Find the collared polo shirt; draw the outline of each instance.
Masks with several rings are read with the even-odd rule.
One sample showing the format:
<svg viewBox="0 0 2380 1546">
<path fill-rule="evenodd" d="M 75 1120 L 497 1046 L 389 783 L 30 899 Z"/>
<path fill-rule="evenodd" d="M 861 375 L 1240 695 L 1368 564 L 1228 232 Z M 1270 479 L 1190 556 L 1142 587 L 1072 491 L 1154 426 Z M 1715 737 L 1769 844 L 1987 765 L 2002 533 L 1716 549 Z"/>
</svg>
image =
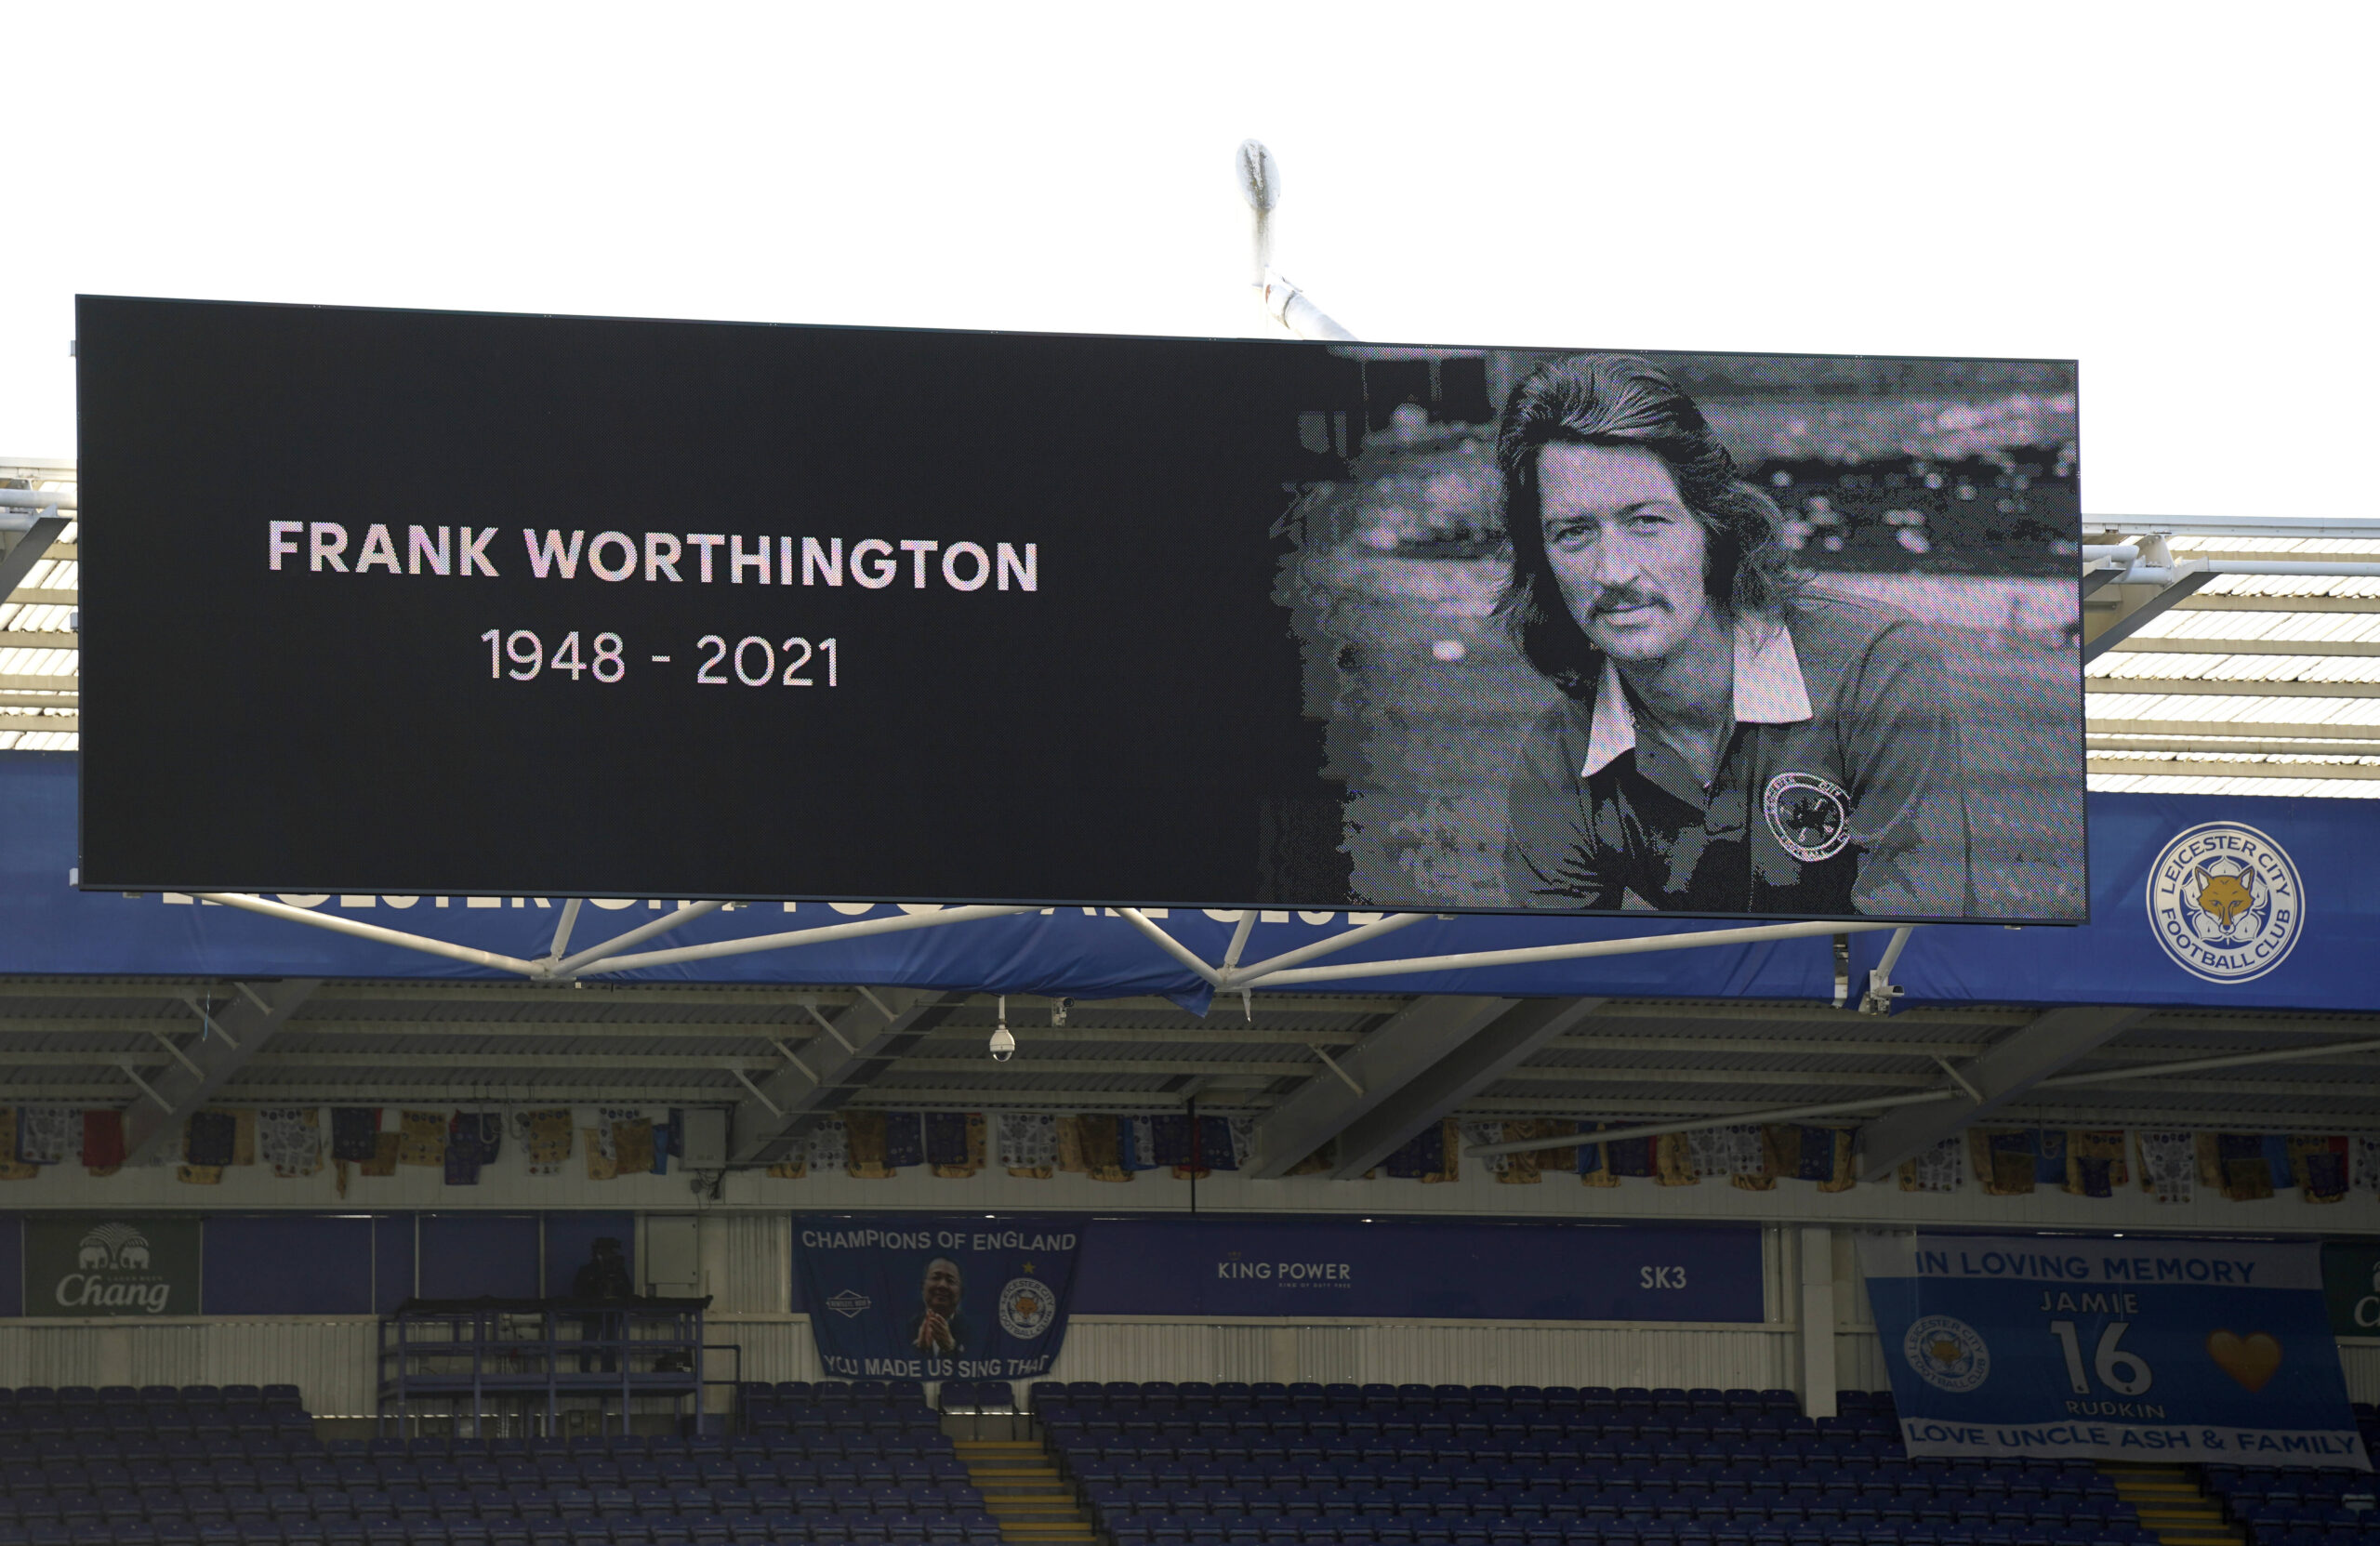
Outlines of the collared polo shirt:
<svg viewBox="0 0 2380 1546">
<path fill-rule="evenodd" d="M 1514 906 L 1609 909 L 1636 906 L 1699 912 L 1955 917 L 1970 911 L 1969 839 L 1960 735 L 1937 646 L 1907 613 L 1846 597 L 1814 591 L 1777 616 L 1735 620 L 1733 711 L 1716 774 L 1707 786 L 1659 738 L 1637 739 L 1635 704 L 1617 668 L 1606 662 L 1592 703 L 1566 697 L 1538 720 L 1524 741 L 1513 778 L 1506 875 Z"/>
</svg>

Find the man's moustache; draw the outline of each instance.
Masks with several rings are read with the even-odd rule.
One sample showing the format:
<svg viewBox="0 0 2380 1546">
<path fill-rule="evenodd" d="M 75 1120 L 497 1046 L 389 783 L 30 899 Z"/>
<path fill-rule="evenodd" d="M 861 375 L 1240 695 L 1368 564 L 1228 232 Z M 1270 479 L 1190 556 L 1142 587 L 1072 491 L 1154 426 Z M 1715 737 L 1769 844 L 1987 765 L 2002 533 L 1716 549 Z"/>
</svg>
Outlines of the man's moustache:
<svg viewBox="0 0 2380 1546">
<path fill-rule="evenodd" d="M 1624 595 L 1599 598 L 1592 610 L 1592 615 L 1601 616 L 1612 612 L 1668 604 L 1657 597 Z"/>
</svg>

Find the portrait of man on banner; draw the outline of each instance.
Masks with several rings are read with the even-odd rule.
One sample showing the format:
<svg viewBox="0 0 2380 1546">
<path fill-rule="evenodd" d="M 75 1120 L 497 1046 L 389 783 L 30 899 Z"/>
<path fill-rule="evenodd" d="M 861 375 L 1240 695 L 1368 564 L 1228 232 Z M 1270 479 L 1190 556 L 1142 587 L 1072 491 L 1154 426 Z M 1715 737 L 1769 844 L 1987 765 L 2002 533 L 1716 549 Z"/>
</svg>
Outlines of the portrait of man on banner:
<svg viewBox="0 0 2380 1546">
<path fill-rule="evenodd" d="M 964 1277 L 958 1263 L 947 1257 L 935 1257 L 926 1267 L 920 1292 L 920 1307 L 907 1323 L 907 1344 L 919 1352 L 945 1357 L 961 1356 L 970 1350 L 971 1328 L 960 1306 Z"/>
</svg>

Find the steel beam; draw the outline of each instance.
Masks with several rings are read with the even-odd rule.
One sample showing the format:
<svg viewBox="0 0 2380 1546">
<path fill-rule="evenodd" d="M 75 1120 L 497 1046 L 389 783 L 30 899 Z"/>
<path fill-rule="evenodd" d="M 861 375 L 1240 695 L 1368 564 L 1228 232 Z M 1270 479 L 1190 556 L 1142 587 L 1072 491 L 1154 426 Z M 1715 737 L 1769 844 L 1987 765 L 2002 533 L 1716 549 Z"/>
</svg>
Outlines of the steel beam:
<svg viewBox="0 0 2380 1546">
<path fill-rule="evenodd" d="M 2141 638 L 2135 633 L 2116 647 L 2120 654 L 2190 654 L 2222 655 L 2260 655 L 2307 657 L 2380 657 L 2380 641 L 2299 640 L 2215 636 L 2166 637 Z M 2093 657 L 2103 651 L 2093 649 Z"/>
<path fill-rule="evenodd" d="M 2173 776 L 2283 780 L 2380 780 L 2380 765 L 2275 760 L 2259 762 L 2230 760 L 2192 760 L 2152 758 L 2113 758 L 2094 755 L 2086 758 L 2086 773 L 2122 776 Z"/>
<path fill-rule="evenodd" d="M 2324 681 L 2102 676 L 2086 678 L 2086 693 L 2153 696 L 2203 695 L 2248 698 L 2292 697 L 2324 699 L 2360 699 L 2380 697 L 2380 682 L 2359 681 Z M 2086 699 L 2086 718 L 2090 717 L 2090 707 Z"/>
<path fill-rule="evenodd" d="M 2136 630 L 2209 584 L 2215 576 L 2210 572 L 2185 575 L 2169 584 L 2155 588 L 2125 584 L 2114 584 L 2116 616 L 2082 644 L 2082 660 L 2089 662 L 2128 640 Z"/>
<path fill-rule="evenodd" d="M 1600 998 L 1524 999 L 1454 1045 L 1428 1069 L 1348 1124 L 1341 1133 L 1334 1180 L 1357 1179 L 1420 1133 L 1499 1080 L 1517 1073 L 1520 1063 L 1557 1038 L 1574 1030 L 1606 1002 Z M 1545 1077 L 1570 1076 L 1572 1070 L 1547 1070 Z"/>
<path fill-rule="evenodd" d="M 1858 1132 L 1859 1168 L 1862 1180 L 1881 1180 L 1900 1164 L 2014 1101 L 2153 1012 L 2149 1006 L 2082 1006 L 2049 1009 L 1977 1057 L 1957 1067 L 1961 1077 L 1982 1097 L 1979 1101 L 1961 1091 L 1942 1103 L 1899 1110 L 1864 1124 Z"/>
<path fill-rule="evenodd" d="M 859 998 L 825 1022 L 826 1034 L 813 1038 L 802 1050 L 813 1077 L 791 1066 L 780 1066 L 736 1103 L 731 1117 L 729 1153 L 731 1166 L 768 1164 L 785 1156 L 820 1117 L 840 1109 L 968 1002 L 970 995 L 883 988 L 863 992 Z"/>
<path fill-rule="evenodd" d="M 1448 996 L 1419 998 L 1385 1019 L 1337 1061 L 1352 1085 L 1320 1069 L 1254 1129 L 1250 1179 L 1275 1180 L 1434 1067 L 1448 1052 L 1515 1006 L 1516 999 L 1472 996 Z"/>
<path fill-rule="evenodd" d="M 53 515 L 46 515 L 35 520 L 15 545 L 0 557 L 0 601 L 13 600 L 13 594 L 35 564 L 47 555 L 55 540 L 70 522 L 67 519 Z"/>
<path fill-rule="evenodd" d="M 318 986 L 321 979 L 291 978 L 254 984 L 242 984 L 208 1012 L 200 1036 L 178 1050 L 198 1070 L 168 1065 L 152 1083 L 164 1106 L 145 1094 L 127 1107 L 125 1114 L 126 1165 L 142 1165 L 178 1132 L 180 1122 L 223 1088 L 267 1045 Z"/>
</svg>

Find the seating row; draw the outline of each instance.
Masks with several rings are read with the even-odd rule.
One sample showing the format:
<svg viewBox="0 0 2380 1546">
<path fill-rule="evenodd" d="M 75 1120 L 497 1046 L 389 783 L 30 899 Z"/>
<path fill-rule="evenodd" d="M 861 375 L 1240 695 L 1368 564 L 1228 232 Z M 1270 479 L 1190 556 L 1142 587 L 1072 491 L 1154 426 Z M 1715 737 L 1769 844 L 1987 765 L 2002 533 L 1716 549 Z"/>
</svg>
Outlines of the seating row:
<svg viewBox="0 0 2380 1546">
<path fill-rule="evenodd" d="M 2380 1518 L 2367 1516 L 2363 1522 L 2318 1527 L 2291 1526 L 2253 1525 L 2247 1527 L 2248 1539 L 2257 1546 L 2366 1546 L 2380 1539 Z"/>
<path fill-rule="evenodd" d="M 189 1525 L 0 1525 L 0 1546 L 800 1546 L 843 1540 L 857 1546 L 921 1546 L 929 1541 L 964 1546 L 999 1546 L 998 1522 L 982 1512 L 960 1515 L 863 1515 L 859 1517 L 628 1517 L 624 1520 L 539 1520 L 476 1527 L 447 1527 L 443 1525 L 399 1525 L 384 1520 L 339 1525 L 249 1525 L 192 1527 Z"/>
<path fill-rule="evenodd" d="M 798 1450 L 710 1457 L 701 1460 L 632 1454 L 623 1459 L 559 1457 L 495 1460 L 316 1459 L 298 1463 L 207 1462 L 14 1461 L 0 1466 L 0 1490 L 182 1487 L 248 1487 L 267 1489 L 314 1487 L 424 1487 L 660 1485 L 729 1486 L 803 1479 L 840 1457 L 813 1457 Z M 957 1461 L 947 1438 L 938 1445 L 892 1456 L 871 1449 L 865 1456 Z"/>
<path fill-rule="evenodd" d="M 695 1462 L 766 1455 L 800 1457 L 821 1447 L 814 1436 L 776 1434 L 688 1437 L 615 1436 L 600 1438 L 418 1439 L 410 1444 L 397 1439 L 323 1441 L 310 1434 L 224 1442 L 0 1439 L 0 1472 L 11 1464 L 107 1461 L 226 1464 L 303 1463 L 325 1459 L 335 1463 L 407 1461 L 535 1460 L 540 1463 L 565 1457 L 574 1463 L 608 1459 L 624 1464 L 645 1456 L 666 1464 L 689 1459 Z M 840 1445 L 880 1447 L 895 1441 L 927 1450 L 948 1450 L 952 1442 L 934 1426 L 903 1429 L 898 1435 L 871 1430 L 840 1434 Z"/>
<path fill-rule="evenodd" d="M 843 1411 L 853 1407 L 890 1407 L 919 1410 L 928 1409 L 923 1385 L 918 1381 L 820 1381 L 744 1382 L 735 1391 L 741 1404 L 765 1403 L 794 1409 L 823 1409 Z"/>
<path fill-rule="evenodd" d="M 1105 1434 L 1271 1433 L 1283 1434 L 1498 1435 L 1661 1434 L 1726 1435 L 1744 1438 L 1884 1434 L 1897 1433 L 1896 1420 L 1883 1416 L 1818 1420 L 1767 1413 L 1711 1419 L 1637 1411 L 1567 1411 L 1523 1414 L 1427 1411 L 1342 1413 L 1331 1409 L 1148 1412 L 1144 1409 L 1110 1409 L 1088 1415 L 1079 1410 L 1064 1408 L 1039 1415 L 1046 1430 L 1055 1433 Z"/>
<path fill-rule="evenodd" d="M 1229 1532 L 1198 1532 L 1195 1529 L 1119 1529 L 1111 1536 L 1117 1546 L 2159 1546 L 2159 1536 L 2135 1525 L 2103 1525 L 2099 1527 L 2004 1529 L 1994 1525 L 1949 1525 L 1943 1527 L 1844 1529 L 1819 1525 L 1673 1525 L 1659 1520 L 1639 1525 L 1532 1525 L 1528 1527 L 1314 1527 L 1307 1529 L 1233 1529 Z"/>
<path fill-rule="evenodd" d="M 1640 1405 L 1682 1411 L 1768 1410 L 1800 1413 L 1800 1401 L 1791 1391 L 1711 1388 L 1425 1384 L 1287 1382 L 1270 1381 L 1038 1381 L 1030 1386 L 1032 1409 L 1043 1412 L 1054 1405 L 1104 1406 L 1197 1403 L 1250 1405 L 1276 1401 L 1294 1406 L 1433 1406 L 1474 1408 Z M 1838 1398 L 1842 1409 L 1854 1412 L 1889 1402 L 1888 1393 L 1844 1392 Z"/>
<path fill-rule="evenodd" d="M 1933 1504 L 1945 1507 L 2108 1505 L 2119 1500 L 2112 1482 L 2105 1477 L 2064 1477 L 2048 1486 L 1988 1479 L 1974 1483 L 1912 1476 L 1897 1481 L 1803 1487 L 1721 1483 L 1540 1485 L 1527 1487 L 1295 1488 L 1274 1490 L 1231 1487 L 1186 1488 L 1093 1487 L 1086 1493 L 1094 1507 L 1286 1514 L 1423 1511 L 1453 1505 L 1495 1513 L 1541 1513 L 1715 1502 L 1762 1507 L 1828 1504 L 1840 1507 L 1864 1500 L 1878 1506 Z"/>
<path fill-rule="evenodd" d="M 815 1486 L 581 1487 L 497 1487 L 392 1490 L 324 1487 L 296 1489 L 112 1488 L 102 1491 L 17 1492 L 0 1496 L 0 1519 L 189 1517 L 478 1514 L 602 1513 L 655 1511 L 747 1513 L 778 1510 L 831 1512 L 879 1507 L 901 1512 L 924 1502 L 982 1504 L 982 1495 L 964 1478 L 942 1477 L 909 1484 Z"/>
<path fill-rule="evenodd" d="M 1378 1535 L 1393 1531 L 1494 1532 L 1551 1531 L 1566 1535 L 1589 1530 L 1604 1533 L 1624 1528 L 1639 1531 L 1751 1531 L 1768 1528 L 1789 1531 L 1807 1526 L 1824 1531 L 1831 1539 L 1858 1539 L 1872 1529 L 1937 1530 L 1965 1526 L 2122 1536 L 2143 1527 L 2141 1521 L 2128 1511 L 2119 1513 L 2032 1514 L 2014 1513 L 1901 1520 L 1858 1519 L 1828 1514 L 1777 1516 L 1738 1513 L 1532 1519 L 1488 1518 L 1473 1515 L 1355 1516 L 1324 1520 L 1237 1522 L 1161 1514 L 1118 1515 L 1104 1522 L 1110 1536 L 1199 1534 L 1202 1524 L 1228 1536 L 1236 1525 L 1267 1534 L 1288 1532 L 1325 1538 L 1357 1530 Z"/>
<path fill-rule="evenodd" d="M 186 1407 L 249 1404 L 270 1407 L 303 1406 L 301 1389 L 294 1384 L 234 1384 L 220 1386 L 208 1384 L 173 1385 L 45 1386 L 0 1387 L 0 1407 L 50 1407 L 166 1406 Z"/>
</svg>

